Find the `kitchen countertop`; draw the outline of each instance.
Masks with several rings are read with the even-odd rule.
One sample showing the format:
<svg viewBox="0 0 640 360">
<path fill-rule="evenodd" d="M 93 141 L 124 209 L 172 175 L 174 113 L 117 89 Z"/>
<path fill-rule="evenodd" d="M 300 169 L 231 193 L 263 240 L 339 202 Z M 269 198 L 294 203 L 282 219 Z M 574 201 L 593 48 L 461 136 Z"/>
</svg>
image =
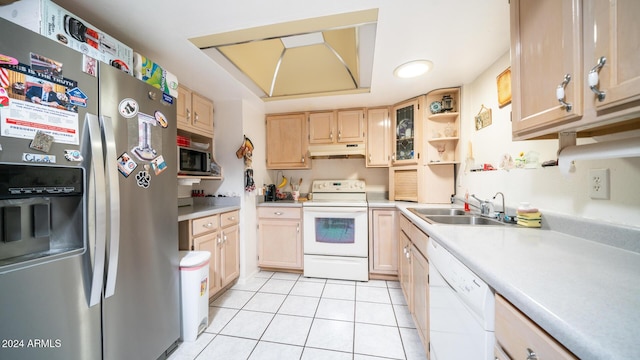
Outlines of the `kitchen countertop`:
<svg viewBox="0 0 640 360">
<path fill-rule="evenodd" d="M 640 270 L 640 254 L 556 231 L 541 229 L 532 229 L 513 226 L 458 226 L 429 224 L 406 209 L 412 207 L 449 207 L 449 205 L 428 206 L 412 203 L 397 202 L 396 207 L 419 227 L 437 241 L 492 287 L 577 356 L 584 359 L 634 359 L 640 352 Z"/>
<path fill-rule="evenodd" d="M 279 201 L 275 201 L 261 202 L 256 205 L 259 207 L 302 207 L 302 202 L 295 202 L 292 200 L 277 200 Z"/>
<path fill-rule="evenodd" d="M 178 207 L 178 222 L 182 221 L 189 220 L 205 216 L 215 215 L 221 213 L 240 209 L 240 206 L 236 205 L 212 205 L 203 204 L 199 205 L 192 205 L 188 206 Z"/>
</svg>

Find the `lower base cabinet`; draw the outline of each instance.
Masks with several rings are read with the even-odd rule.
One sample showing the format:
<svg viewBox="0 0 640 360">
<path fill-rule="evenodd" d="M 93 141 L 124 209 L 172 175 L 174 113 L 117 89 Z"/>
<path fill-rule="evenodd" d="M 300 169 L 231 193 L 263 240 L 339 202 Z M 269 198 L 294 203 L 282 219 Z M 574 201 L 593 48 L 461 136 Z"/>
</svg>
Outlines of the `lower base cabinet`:
<svg viewBox="0 0 640 360">
<path fill-rule="evenodd" d="M 258 207 L 258 264 L 260 267 L 280 269 L 303 270 L 302 218 L 301 207 L 265 207 Z"/>
<path fill-rule="evenodd" d="M 239 210 L 179 222 L 179 250 L 207 251 L 211 253 L 209 268 L 209 296 L 213 297 L 221 290 L 239 277 L 240 268 L 239 264 Z"/>
<path fill-rule="evenodd" d="M 398 248 L 396 232 L 396 210 L 385 208 L 369 208 L 369 274 L 390 275 L 394 276 L 398 275 Z"/>
<path fill-rule="evenodd" d="M 526 358 L 527 359 L 578 359 L 570 352 L 500 295 L 496 295 L 496 301 L 495 312 L 496 316 L 495 327 L 495 335 L 496 339 L 495 352 L 496 359 L 505 360 Z"/>
<path fill-rule="evenodd" d="M 429 355 L 429 267 L 426 255 L 426 243 L 428 240 L 428 236 L 407 219 L 404 215 L 399 217 L 398 244 L 399 248 L 398 253 L 398 276 L 410 313 L 411 313 L 426 353 Z"/>
</svg>

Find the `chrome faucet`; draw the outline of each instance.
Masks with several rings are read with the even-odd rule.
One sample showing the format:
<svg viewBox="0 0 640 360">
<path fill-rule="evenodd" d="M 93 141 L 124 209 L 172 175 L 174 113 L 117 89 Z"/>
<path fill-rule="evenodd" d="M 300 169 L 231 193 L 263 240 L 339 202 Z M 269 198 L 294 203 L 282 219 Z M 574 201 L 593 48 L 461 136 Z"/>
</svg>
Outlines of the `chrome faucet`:
<svg viewBox="0 0 640 360">
<path fill-rule="evenodd" d="M 504 195 L 502 192 L 497 192 L 493 197 L 492 199 L 495 200 L 498 195 L 500 195 L 502 199 L 502 207 L 500 212 L 499 213 L 498 217 L 501 221 L 502 220 L 505 218 L 506 214 L 505 204 Z"/>
<path fill-rule="evenodd" d="M 494 217 L 492 213 L 493 211 L 493 207 L 491 202 L 487 200 L 484 200 L 480 199 L 473 194 L 470 196 L 472 197 L 480 203 L 480 211 L 481 215 L 490 217 Z"/>
</svg>

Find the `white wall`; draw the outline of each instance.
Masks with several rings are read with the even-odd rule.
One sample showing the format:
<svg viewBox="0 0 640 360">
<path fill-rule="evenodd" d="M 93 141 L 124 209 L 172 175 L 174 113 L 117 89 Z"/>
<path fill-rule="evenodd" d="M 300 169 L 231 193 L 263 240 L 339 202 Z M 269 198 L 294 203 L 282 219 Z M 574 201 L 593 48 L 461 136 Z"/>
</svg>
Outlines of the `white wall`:
<svg viewBox="0 0 640 360">
<path fill-rule="evenodd" d="M 475 193 L 479 198 L 490 199 L 498 190 L 504 193 L 507 206 L 515 207 L 521 202 L 528 202 L 542 210 L 634 226 L 640 226 L 640 194 L 638 180 L 640 176 L 640 158 L 576 161 L 576 172 L 569 177 L 560 174 L 558 167 L 527 169 L 502 170 L 486 172 L 465 172 L 464 159 L 467 153 L 468 141 L 473 143 L 473 153 L 476 163 L 490 163 L 497 168 L 503 154 L 508 153 L 514 158 L 521 152 L 538 151 L 541 161 L 555 159 L 558 148 L 558 140 L 544 140 L 512 141 L 510 116 L 511 104 L 499 109 L 497 102 L 496 76 L 511 65 L 509 56 L 507 52 L 473 82 L 463 87 L 463 109 L 461 137 L 462 145 L 461 157 L 464 161 L 459 167 L 456 194 L 463 196 L 466 190 L 471 194 Z M 607 167 L 610 171 L 611 192 L 610 200 L 591 200 L 588 191 L 588 170 Z M 480 109 L 482 104 L 492 109 L 492 125 L 476 131 L 474 117 Z M 579 139 L 577 144 L 593 142 L 593 139 Z"/>
</svg>

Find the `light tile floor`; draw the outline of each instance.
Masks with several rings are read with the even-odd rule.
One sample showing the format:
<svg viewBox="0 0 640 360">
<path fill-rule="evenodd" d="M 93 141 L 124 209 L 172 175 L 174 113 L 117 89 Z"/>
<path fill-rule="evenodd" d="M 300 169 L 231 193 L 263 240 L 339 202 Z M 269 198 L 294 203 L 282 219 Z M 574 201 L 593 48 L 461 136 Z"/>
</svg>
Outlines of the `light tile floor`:
<svg viewBox="0 0 640 360">
<path fill-rule="evenodd" d="M 284 360 L 323 360 L 426 359 L 426 355 L 405 302 L 398 282 L 377 280 L 361 282 L 307 278 L 297 274 L 262 271 L 245 283 L 235 285 L 210 304 L 209 313 L 210 326 L 195 342 L 181 343 L 177 350 L 170 356 L 169 360 L 233 360 L 237 359 Z"/>
</svg>

